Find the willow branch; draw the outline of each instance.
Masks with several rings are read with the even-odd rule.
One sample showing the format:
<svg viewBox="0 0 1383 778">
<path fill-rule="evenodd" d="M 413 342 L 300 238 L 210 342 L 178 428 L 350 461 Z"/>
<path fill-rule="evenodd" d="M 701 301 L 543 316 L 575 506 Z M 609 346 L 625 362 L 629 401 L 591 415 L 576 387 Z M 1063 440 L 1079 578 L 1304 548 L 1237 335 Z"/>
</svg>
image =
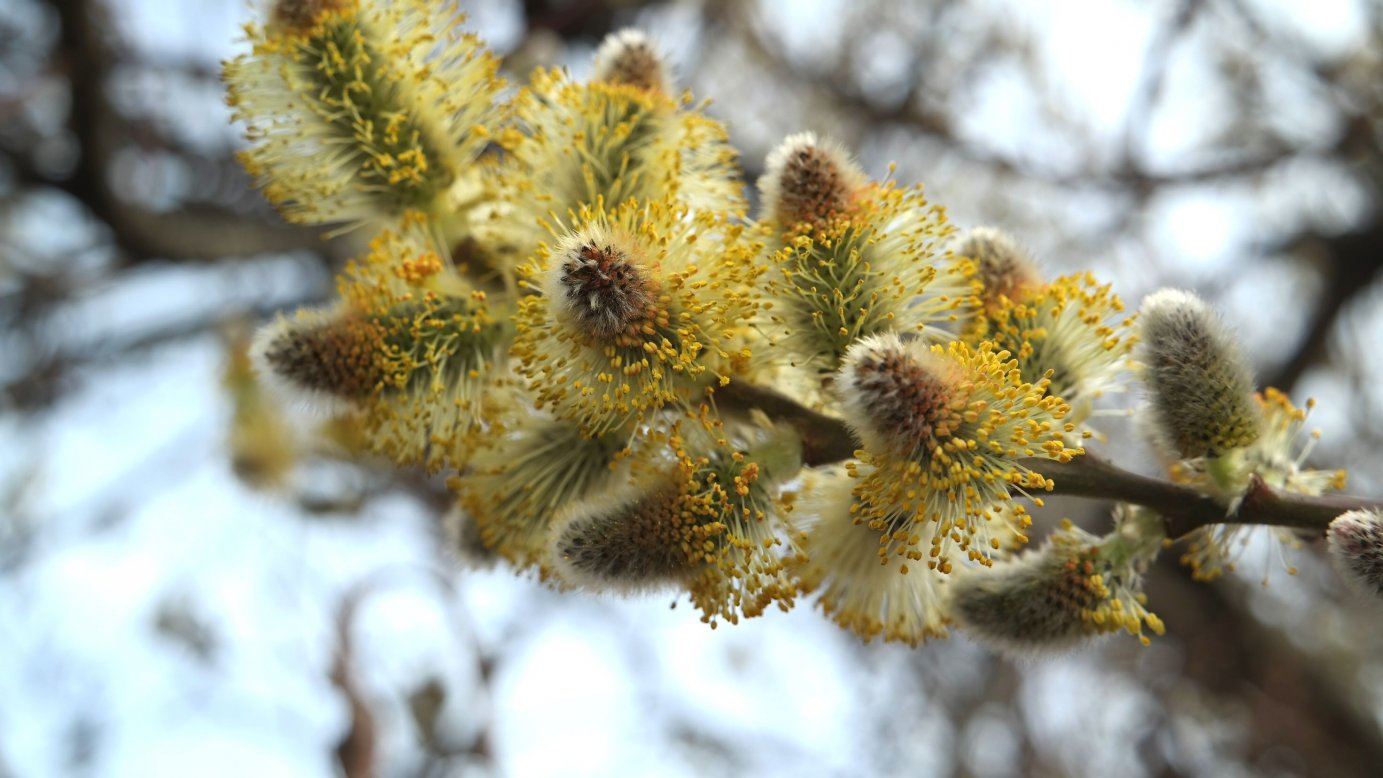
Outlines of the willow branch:
<svg viewBox="0 0 1383 778">
<path fill-rule="evenodd" d="M 1126 502 L 1153 509 L 1164 517 L 1169 537 L 1176 538 L 1201 527 L 1226 523 L 1268 525 L 1323 532 L 1334 517 L 1353 509 L 1383 507 L 1383 501 L 1338 495 L 1312 496 L 1282 492 L 1269 486 L 1255 475 L 1243 498 L 1236 507 L 1194 488 L 1130 472 L 1089 453 L 1065 463 L 1035 457 L 1018 460 L 1022 466 L 1051 480 L 1055 485 L 1049 494 Z M 802 441 L 804 463 L 809 466 L 828 465 L 853 457 L 858 444 L 843 421 L 809 409 L 773 390 L 741 382 L 733 382 L 715 391 L 716 404 L 728 413 L 756 409 L 796 430 Z"/>
</svg>

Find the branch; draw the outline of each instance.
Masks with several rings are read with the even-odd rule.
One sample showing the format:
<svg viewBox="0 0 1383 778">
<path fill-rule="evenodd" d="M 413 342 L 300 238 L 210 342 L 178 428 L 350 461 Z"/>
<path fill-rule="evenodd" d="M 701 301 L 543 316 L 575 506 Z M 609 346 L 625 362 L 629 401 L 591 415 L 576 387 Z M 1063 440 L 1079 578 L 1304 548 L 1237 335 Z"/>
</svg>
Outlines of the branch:
<svg viewBox="0 0 1383 778">
<path fill-rule="evenodd" d="M 1124 470 L 1100 458 L 1088 454 L 1066 463 L 1037 458 L 1021 459 L 1022 465 L 1052 480 L 1056 485 L 1050 494 L 1122 501 L 1153 509 L 1164 516 L 1168 537 L 1176 538 L 1204 526 L 1226 523 L 1279 526 L 1321 532 L 1340 514 L 1353 509 L 1383 507 L 1380 501 L 1341 495 L 1310 496 L 1279 491 L 1269 486 L 1255 475 L 1236 509 L 1194 488 L 1155 479 Z"/>
<path fill-rule="evenodd" d="M 727 385 L 716 389 L 714 395 L 717 408 L 732 415 L 757 409 L 776 421 L 791 426 L 797 433 L 802 443 L 804 463 L 808 466 L 820 466 L 852 458 L 857 447 L 854 437 L 842 421 L 807 408 L 775 390 L 742 382 L 733 381 Z"/>
<path fill-rule="evenodd" d="M 63 61 L 63 70 L 69 74 L 72 106 L 67 122 L 82 149 L 74 170 L 65 180 L 54 180 L 35 167 L 33 160 L 23 154 L 8 154 L 25 183 L 56 186 L 78 200 L 111 229 L 113 241 L 131 264 L 151 259 L 200 260 L 307 249 L 323 253 L 328 249 L 318 229 L 277 223 L 210 205 L 185 205 L 178 210 L 162 213 L 139 207 L 121 198 L 108 179 L 110 162 L 128 139 L 131 129 L 109 100 L 105 80 L 113 62 L 103 22 L 107 11 L 88 0 L 64 0 L 55 4 L 60 32 L 58 55 Z"/>
<path fill-rule="evenodd" d="M 1254 475 L 1249 488 L 1235 510 L 1220 500 L 1194 488 L 1130 472 L 1089 453 L 1066 463 L 1036 457 L 1019 459 L 1022 466 L 1051 480 L 1055 484 L 1050 494 L 1125 502 L 1149 508 L 1164 516 L 1168 537 L 1176 538 L 1204 526 L 1227 523 L 1280 526 L 1322 532 L 1337 515 L 1353 509 L 1383 507 L 1382 501 L 1338 495 L 1316 496 L 1279 492 Z M 734 382 L 717 390 L 714 397 L 722 410 L 732 413 L 758 409 L 775 420 L 795 428 L 802 441 L 804 463 L 809 466 L 827 465 L 852 458 L 858 445 L 843 421 L 804 407 L 776 391 L 746 383 Z"/>
</svg>

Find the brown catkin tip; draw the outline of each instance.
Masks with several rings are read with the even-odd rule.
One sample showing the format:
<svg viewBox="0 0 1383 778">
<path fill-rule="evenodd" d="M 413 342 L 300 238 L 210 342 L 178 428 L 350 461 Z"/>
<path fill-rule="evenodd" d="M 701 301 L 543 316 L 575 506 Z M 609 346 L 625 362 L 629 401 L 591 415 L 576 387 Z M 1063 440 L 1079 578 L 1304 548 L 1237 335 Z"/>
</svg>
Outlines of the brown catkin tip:
<svg viewBox="0 0 1383 778">
<path fill-rule="evenodd" d="M 974 260 L 976 264 L 977 276 L 983 286 L 982 296 L 986 304 L 993 304 L 1002 296 L 1015 301 L 1023 289 L 1039 286 L 1042 282 L 1040 271 L 1030 255 L 1008 234 L 996 228 L 980 226 L 971 229 L 959 239 L 954 249 L 956 255 Z"/>
<path fill-rule="evenodd" d="M 1194 294 L 1167 288 L 1146 297 L 1139 315 L 1140 339 L 1138 357 L 1143 366 L 1143 378 L 1147 390 L 1150 428 L 1155 442 L 1167 453 L 1177 458 L 1220 457 L 1232 450 L 1252 444 L 1260 436 L 1260 412 L 1252 397 L 1254 384 L 1251 370 L 1236 342 L 1214 311 Z"/>
<path fill-rule="evenodd" d="M 559 575 L 570 583 L 598 590 L 639 591 L 684 582 L 695 567 L 686 544 L 687 536 L 682 494 L 677 484 L 668 484 L 633 498 L 583 510 L 570 516 L 558 526 L 554 548 Z"/>
<path fill-rule="evenodd" d="M 1375 509 L 1350 511 L 1341 515 L 1332 521 L 1328 529 L 1328 550 L 1333 566 L 1350 587 L 1367 597 L 1378 598 L 1383 597 L 1383 511 Z"/>
<path fill-rule="evenodd" d="M 296 320 L 281 319 L 265 328 L 255 342 L 254 358 L 262 373 L 295 392 L 309 397 L 317 395 L 356 401 L 368 398 L 384 380 L 385 330 L 380 324 L 349 314 L 322 317 L 302 317 Z"/>
<path fill-rule="evenodd" d="M 357 0 L 279 0 L 273 7 L 271 20 L 276 26 L 287 31 L 298 32 L 305 31 L 312 27 L 323 14 L 332 11 L 342 11 L 355 7 Z"/>
<path fill-rule="evenodd" d="M 643 318 L 649 305 L 655 301 L 651 280 L 623 249 L 609 243 L 583 242 L 561 251 L 560 277 L 561 293 L 566 310 L 580 328 L 591 331 L 602 340 L 612 339 Z"/>
<path fill-rule="evenodd" d="M 920 343 L 906 343 L 892 333 L 866 338 L 852 345 L 846 355 L 838 384 L 844 401 L 845 418 L 866 445 L 877 450 L 909 457 L 915 450 L 930 450 L 936 441 L 949 435 L 961 421 L 954 403 L 956 396 L 954 369 Z"/>
<path fill-rule="evenodd" d="M 951 603 L 954 617 L 965 631 L 999 651 L 1013 655 L 1036 655 L 1065 651 L 1086 638 L 1123 630 L 1147 645 L 1149 638 L 1142 632 L 1145 626 L 1155 634 L 1164 634 L 1163 622 L 1145 607 L 1146 599 L 1141 590 L 1142 571 L 1161 547 L 1161 522 L 1155 513 L 1130 514 L 1122 509 L 1115 519 L 1121 530 L 1100 539 L 1064 521 L 1038 551 L 1029 551 L 986 569 L 973 569 L 958 577 L 952 589 Z"/>
<path fill-rule="evenodd" d="M 840 146 L 832 141 L 818 139 L 814 133 L 807 132 L 789 136 L 767 156 L 765 172 L 758 182 L 765 216 L 785 228 L 806 224 L 819 225 L 847 211 L 857 191 L 867 183 L 867 177 Z"/>
<path fill-rule="evenodd" d="M 624 29 L 609 34 L 598 49 L 594 58 L 592 80 L 612 84 L 630 86 L 658 94 L 671 95 L 672 81 L 663 55 L 643 33 L 634 29 Z"/>
<path fill-rule="evenodd" d="M 1100 600 L 1084 567 L 1085 560 L 1079 555 L 1068 559 L 1046 557 L 1021 559 L 959 577 L 953 590 L 952 607 L 955 618 L 969 634 L 996 649 L 1011 654 L 1064 650 L 1086 639 L 1087 629 L 1082 614 L 1092 610 Z"/>
</svg>

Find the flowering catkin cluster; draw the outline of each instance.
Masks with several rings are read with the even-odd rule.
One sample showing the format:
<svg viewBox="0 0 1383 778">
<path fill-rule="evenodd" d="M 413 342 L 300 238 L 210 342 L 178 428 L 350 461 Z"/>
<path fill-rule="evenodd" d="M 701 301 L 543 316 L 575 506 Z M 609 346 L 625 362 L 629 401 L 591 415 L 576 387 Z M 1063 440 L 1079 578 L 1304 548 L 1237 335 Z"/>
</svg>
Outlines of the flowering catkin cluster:
<svg viewBox="0 0 1383 778">
<path fill-rule="evenodd" d="M 609 35 L 583 81 L 562 70 L 538 70 L 518 89 L 506 90 L 495 58 L 454 13 L 416 0 L 279 0 L 265 20 L 246 27 L 250 50 L 225 65 L 229 102 L 247 130 L 243 162 L 288 220 L 361 234 L 369 248 L 341 273 L 335 302 L 266 324 L 226 378 L 236 400 L 234 447 L 247 481 L 282 487 L 300 449 L 246 369 L 296 402 L 346 422 L 329 428 L 340 449 L 445 473 L 454 501 L 445 523 L 460 555 L 530 570 L 555 587 L 623 593 L 680 590 L 714 627 L 812 598 L 831 619 L 863 637 L 917 643 L 960 627 L 1002 649 L 1047 649 L 1107 631 L 1162 631 L 1139 591 L 1142 571 L 1162 545 L 1161 516 L 1122 507 L 1105 537 L 1063 524 L 1036 552 L 1019 553 L 1032 529 L 1028 507 L 1057 485 L 1048 469 L 1081 458 L 1106 394 L 1123 390 L 1140 362 L 1151 429 L 1177 478 L 1230 501 L 1254 475 L 1286 490 L 1316 494 L 1341 480 L 1305 470 L 1295 444 L 1302 417 L 1279 393 L 1252 394 L 1251 376 L 1222 324 L 1190 294 L 1166 291 L 1148 298 L 1136 327 L 1111 287 L 1085 272 L 1049 280 L 1017 241 L 991 226 L 960 233 L 918 187 L 871 179 L 838 142 L 809 132 L 789 136 L 764 159 L 755 218 L 726 129 L 678 85 L 656 42 L 631 29 Z M 785 406 L 848 430 L 856 449 L 823 456 L 817 428 L 764 415 Z M 1230 537 L 1203 534 L 1187 554 L 1204 572 L 1223 563 Z M 1360 532 L 1340 530 L 1342 548 Z"/>
<path fill-rule="evenodd" d="M 1140 312 L 1138 354 L 1148 398 L 1144 425 L 1148 436 L 1165 459 L 1172 479 L 1227 500 L 1227 521 L 1255 479 L 1284 492 L 1313 496 L 1344 487 L 1344 471 L 1320 472 L 1303 466 L 1319 433 L 1312 432 L 1302 441 L 1307 411 L 1296 408 L 1284 394 L 1272 387 L 1255 394 L 1252 372 L 1233 335 L 1207 304 L 1189 292 L 1167 289 L 1146 297 Z M 1187 539 L 1182 561 L 1191 567 L 1195 577 L 1206 581 L 1234 569 L 1236 559 L 1251 539 L 1255 528 L 1229 521 L 1196 529 Z M 1276 537 L 1287 545 L 1298 545 L 1292 533 L 1280 529 Z"/>
</svg>

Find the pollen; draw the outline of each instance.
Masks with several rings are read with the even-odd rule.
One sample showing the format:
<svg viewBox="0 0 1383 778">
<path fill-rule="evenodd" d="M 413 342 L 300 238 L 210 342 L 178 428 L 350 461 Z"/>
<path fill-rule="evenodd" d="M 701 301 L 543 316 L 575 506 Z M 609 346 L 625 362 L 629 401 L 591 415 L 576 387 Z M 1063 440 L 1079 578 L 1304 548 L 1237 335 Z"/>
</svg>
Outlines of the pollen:
<svg viewBox="0 0 1383 778">
<path fill-rule="evenodd" d="M 1130 521 L 1156 528 L 1156 515 L 1132 514 L 1122 507 L 1123 515 L 1116 515 L 1116 531 L 1102 539 L 1065 521 L 1048 538 L 1040 549 L 958 576 L 951 593 L 956 622 L 965 631 L 1001 653 L 1017 656 L 1045 655 L 1065 650 L 1090 637 L 1124 630 L 1147 646 L 1144 626 L 1156 635 L 1164 632 L 1163 622 L 1146 608 L 1141 588 L 1143 571 L 1160 547 L 1161 536 L 1157 530 L 1149 533 L 1121 531 Z"/>
<path fill-rule="evenodd" d="M 558 239 L 556 247 L 522 268 L 526 285 L 538 292 L 521 300 L 513 352 L 539 406 L 577 423 L 590 435 L 601 435 L 637 423 L 663 408 L 692 409 L 708 389 L 726 379 L 743 361 L 745 323 L 752 319 L 753 305 L 745 288 L 752 276 L 747 250 L 728 241 L 734 230 L 706 214 L 693 214 L 669 199 L 643 204 L 631 200 L 610 211 L 586 208 L 576 215 L 579 227 Z"/>
<path fill-rule="evenodd" d="M 245 123 L 248 144 L 240 159 L 261 184 L 265 194 L 289 220 L 307 224 L 344 223 L 348 225 L 393 223 L 411 208 L 441 215 L 456 205 L 449 199 L 454 190 L 479 188 L 477 161 L 489 143 L 490 132 L 476 128 L 499 124 L 497 61 L 474 36 L 459 31 L 460 16 L 416 0 L 387 3 L 360 3 L 349 0 L 284 0 L 276 5 L 267 25 L 247 27 L 252 50 L 226 63 L 224 73 L 234 117 Z"/>
<path fill-rule="evenodd" d="M 1319 430 L 1307 430 L 1308 411 L 1314 403 L 1308 399 L 1304 409 L 1296 407 L 1282 391 L 1269 387 L 1251 398 L 1261 419 L 1258 438 L 1219 464 L 1218 473 L 1213 473 L 1205 461 L 1178 462 L 1170 467 L 1172 480 L 1212 493 L 1220 493 L 1228 489 L 1230 496 L 1241 495 L 1255 475 L 1270 487 L 1291 493 L 1315 496 L 1345 488 L 1346 474 L 1344 470 L 1315 470 L 1305 465 L 1319 438 Z M 1267 535 L 1271 542 L 1290 549 L 1301 546 L 1299 539 L 1288 530 L 1237 524 L 1218 524 L 1197 529 L 1186 538 L 1186 548 L 1181 559 L 1197 580 L 1213 580 L 1233 569 L 1254 535 Z M 1267 580 L 1270 570 L 1264 569 L 1262 577 Z M 1282 567 L 1289 567 L 1284 557 Z"/>
<path fill-rule="evenodd" d="M 1122 391 L 1132 364 L 1131 354 L 1135 341 L 1132 318 L 1123 315 L 1124 305 L 1108 284 L 1100 284 L 1089 272 L 1057 278 L 1049 283 L 1032 278 L 995 297 L 985 294 L 986 305 L 962 330 L 962 338 L 974 346 L 988 340 L 996 350 L 1005 350 L 1017 358 L 1022 379 L 1030 384 L 1048 379 L 1048 393 L 1061 398 L 1073 407 L 1067 422 L 1081 424 L 1091 415 L 1094 401 L 1108 392 Z"/>
<path fill-rule="evenodd" d="M 597 590 L 637 591 L 674 586 L 682 588 L 702 612 L 702 620 L 713 626 L 721 620 L 733 622 L 762 615 L 771 603 L 786 611 L 793 604 L 796 591 L 785 564 L 795 546 L 782 532 L 783 508 L 773 493 L 781 482 L 767 475 L 771 472 L 793 473 L 800 464 L 800 447 L 782 431 L 720 430 L 700 423 L 691 425 L 685 435 L 675 426 L 668 443 L 678 456 L 671 470 L 649 478 L 636 479 L 630 487 L 571 507 L 557 519 L 553 552 L 555 572 L 567 583 Z"/>
<path fill-rule="evenodd" d="M 585 84 L 573 81 L 562 71 L 537 71 L 510 104 L 517 128 L 498 139 L 506 153 L 496 165 L 486 169 L 489 184 L 503 205 L 478 208 L 472 221 L 480 244 L 487 246 L 496 265 L 513 273 L 530 260 L 551 237 L 581 226 L 570 220 L 584 209 L 612 208 L 633 199 L 647 203 L 669 198 L 680 207 L 727 215 L 743 214 L 745 206 L 736 155 L 724 127 L 706 116 L 699 106 L 682 104 L 662 91 L 602 80 L 603 75 L 622 79 L 599 54 L 595 80 Z M 609 46 L 634 48 L 629 37 L 617 32 L 600 51 L 610 54 Z"/>
<path fill-rule="evenodd" d="M 979 303 L 973 262 L 942 250 L 951 230 L 943 209 L 927 201 L 920 188 L 900 188 L 891 183 L 874 184 L 861 177 L 853 186 L 850 205 L 823 222 L 779 223 L 771 203 L 768 174 L 760 181 L 766 207 L 757 227 L 765 240 L 763 251 L 771 271 L 755 290 L 762 311 L 758 328 L 767 334 L 774 348 L 770 360 L 780 366 L 815 368 L 819 377 L 837 371 L 848 348 L 859 339 L 888 332 L 902 333 L 935 342 L 952 337 L 947 328 L 969 317 Z"/>
<path fill-rule="evenodd" d="M 1059 422 L 1071 410 L 1064 402 L 1046 393 L 1046 378 L 1035 384 L 1023 382 L 1016 362 L 1005 351 L 994 353 L 987 345 L 975 350 L 956 340 L 944 347 L 887 335 L 865 339 L 853 347 L 837 380 L 845 419 L 865 447 L 856 455 L 870 468 L 856 468 L 857 515 L 876 531 L 917 539 L 942 554 L 956 553 L 980 564 L 988 564 L 1000 529 L 985 518 L 1008 508 L 1012 494 L 1049 489 L 1051 484 L 1019 463 L 1017 459 L 1032 455 L 1064 462 L 1084 451 L 1066 446 Z M 1020 505 L 1011 504 L 1013 521 L 1021 528 L 1025 513 Z M 910 540 L 901 555 L 919 544 Z"/>
</svg>

